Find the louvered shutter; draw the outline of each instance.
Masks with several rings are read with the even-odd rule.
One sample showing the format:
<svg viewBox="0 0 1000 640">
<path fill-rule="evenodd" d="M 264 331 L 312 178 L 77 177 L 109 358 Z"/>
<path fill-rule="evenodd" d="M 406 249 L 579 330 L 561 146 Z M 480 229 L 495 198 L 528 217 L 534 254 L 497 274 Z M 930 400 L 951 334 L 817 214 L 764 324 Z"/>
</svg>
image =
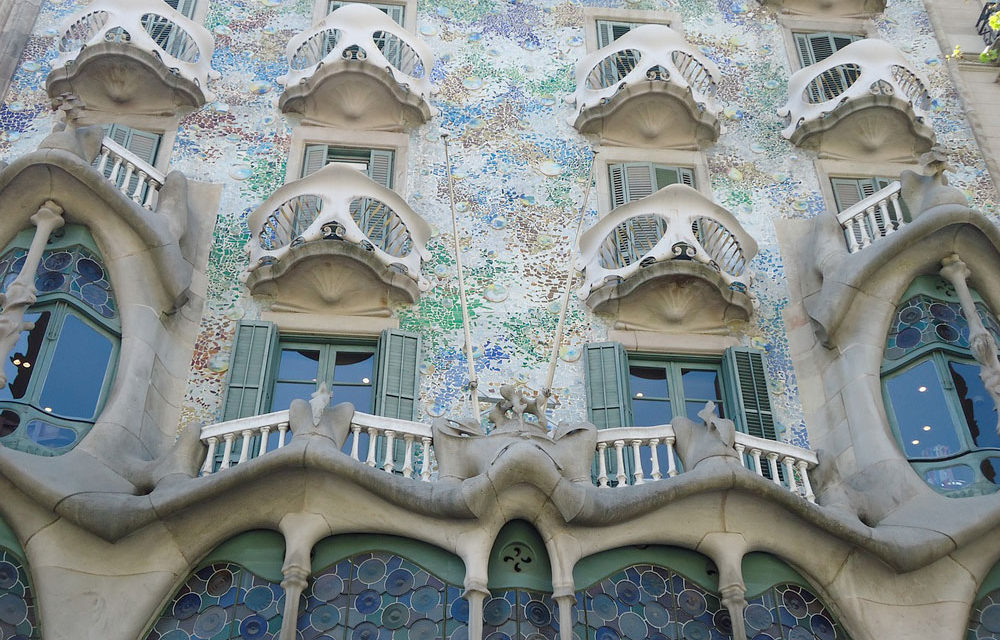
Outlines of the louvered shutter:
<svg viewBox="0 0 1000 640">
<path fill-rule="evenodd" d="M 861 201 L 865 196 L 862 190 L 861 180 L 853 178 L 831 178 L 831 185 L 833 190 L 837 211 L 842 212 Z"/>
<path fill-rule="evenodd" d="M 694 175 L 694 171 L 688 168 L 678 168 L 678 175 L 681 183 L 688 186 L 695 187 Z"/>
<path fill-rule="evenodd" d="M 254 322 L 243 322 L 238 326 L 230 359 L 225 396 L 223 403 L 223 421 L 261 414 L 269 410 L 271 393 L 271 378 L 279 351 L 277 327 L 273 323 L 258 321 Z"/>
<path fill-rule="evenodd" d="M 771 440 L 777 440 L 773 415 L 767 388 L 766 377 L 762 351 L 741 347 L 731 347 L 724 352 L 723 363 L 725 382 L 734 406 L 733 414 L 738 429 L 751 435 Z"/>
<path fill-rule="evenodd" d="M 632 415 L 628 390 L 628 366 L 627 355 L 622 345 L 615 342 L 589 343 L 585 349 L 585 371 L 589 419 L 599 429 L 627 426 L 632 425 Z"/>
<path fill-rule="evenodd" d="M 373 149 L 371 152 L 368 174 L 371 179 L 377 183 L 388 188 L 392 188 L 393 154 L 393 150 Z"/>
<path fill-rule="evenodd" d="M 404 22 L 404 5 L 385 5 L 380 7 L 391 19 L 399 25 L 402 26 Z"/>
<path fill-rule="evenodd" d="M 612 22 L 601 20 L 596 21 L 597 35 L 597 44 L 598 48 L 606 47 L 616 39 L 613 33 Z"/>
<path fill-rule="evenodd" d="M 418 362 L 420 354 L 420 335 L 412 332 L 390 329 L 383 332 L 380 338 L 378 348 L 378 369 L 376 379 L 376 390 L 375 413 L 382 416 L 415 421 L 419 388 Z"/>
<path fill-rule="evenodd" d="M 609 179 L 611 195 L 611 204 L 613 209 L 619 207 L 627 202 L 625 188 L 625 178 L 624 165 L 620 164 L 613 164 L 608 166 L 609 172 Z"/>
<path fill-rule="evenodd" d="M 305 150 L 301 173 L 302 177 L 308 176 L 322 168 L 327 164 L 328 146 L 324 144 L 308 144 Z"/>
<path fill-rule="evenodd" d="M 106 136 L 115 142 L 123 146 L 127 145 L 131 130 L 132 129 L 126 126 L 117 124 L 112 124 L 104 127 Z"/>
<path fill-rule="evenodd" d="M 149 132 L 133 129 L 131 129 L 126 148 L 137 156 L 151 165 L 155 164 L 155 160 L 161 139 L 161 135 Z"/>
<path fill-rule="evenodd" d="M 625 181 L 627 202 L 632 202 L 651 195 L 655 190 L 655 181 L 652 163 L 625 163 Z"/>
<path fill-rule="evenodd" d="M 193 18 L 194 12 L 196 5 L 196 0 L 165 0 L 167 4 L 189 18 Z"/>
</svg>

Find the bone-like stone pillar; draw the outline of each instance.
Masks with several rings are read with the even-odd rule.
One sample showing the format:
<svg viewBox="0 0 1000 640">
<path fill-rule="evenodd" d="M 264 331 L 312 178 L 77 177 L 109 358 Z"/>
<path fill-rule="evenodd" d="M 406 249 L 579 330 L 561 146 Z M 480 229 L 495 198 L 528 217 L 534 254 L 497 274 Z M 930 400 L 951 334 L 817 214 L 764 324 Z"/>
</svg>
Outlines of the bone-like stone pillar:
<svg viewBox="0 0 1000 640">
<path fill-rule="evenodd" d="M 722 603 L 730 614 L 733 630 L 733 640 L 747 640 L 744 622 L 744 612 L 747 605 L 745 597 L 746 588 L 742 575 L 742 561 L 747 549 L 746 541 L 741 534 L 733 533 L 716 532 L 706 535 L 698 550 L 705 553 L 714 561 L 719 571 L 719 586 Z"/>
<path fill-rule="evenodd" d="M 281 583 L 285 593 L 285 603 L 279 640 L 296 640 L 299 603 L 311 572 L 311 551 L 316 542 L 331 533 L 325 518 L 313 513 L 292 513 L 284 516 L 279 524 L 279 528 L 284 536 L 286 544 L 285 557 L 282 569 L 284 578 Z"/>
<path fill-rule="evenodd" d="M 490 595 L 489 591 L 484 584 L 469 584 L 467 580 L 465 593 L 462 595 L 469 601 L 469 611 L 468 636 L 469 640 L 482 640 L 483 636 L 483 609 L 485 601 Z"/>
</svg>

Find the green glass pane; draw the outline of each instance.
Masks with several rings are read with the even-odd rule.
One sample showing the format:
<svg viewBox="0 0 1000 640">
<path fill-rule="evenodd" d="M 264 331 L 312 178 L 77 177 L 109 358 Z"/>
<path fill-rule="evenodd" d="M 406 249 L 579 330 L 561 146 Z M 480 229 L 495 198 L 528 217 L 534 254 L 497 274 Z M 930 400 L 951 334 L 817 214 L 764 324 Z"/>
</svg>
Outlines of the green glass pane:
<svg viewBox="0 0 1000 640">
<path fill-rule="evenodd" d="M 963 449 L 951 418 L 942 385 L 932 361 L 926 359 L 918 365 L 894 375 L 886 380 L 886 388 L 890 405 L 895 415 L 905 453 L 910 458 L 940 458 L 958 453 Z"/>
</svg>

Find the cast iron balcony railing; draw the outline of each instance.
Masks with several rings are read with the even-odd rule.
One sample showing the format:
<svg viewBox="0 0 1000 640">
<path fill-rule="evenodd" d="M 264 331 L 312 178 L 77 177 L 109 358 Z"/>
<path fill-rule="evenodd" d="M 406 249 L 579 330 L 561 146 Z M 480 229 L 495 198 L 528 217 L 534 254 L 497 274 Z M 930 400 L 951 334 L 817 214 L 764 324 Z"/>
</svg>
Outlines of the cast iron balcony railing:
<svg viewBox="0 0 1000 640">
<path fill-rule="evenodd" d="M 603 137 L 613 139 L 644 139 L 662 146 L 663 140 L 673 147 L 694 147 L 716 139 L 722 129 L 717 118 L 719 110 L 715 97 L 720 72 L 714 63 L 687 42 L 681 34 L 664 25 L 644 25 L 630 31 L 607 46 L 584 57 L 577 65 L 576 113 L 570 123 L 583 133 L 601 133 Z"/>
<path fill-rule="evenodd" d="M 844 230 L 849 252 L 854 253 L 867 247 L 880 238 L 890 235 L 906 223 L 900 197 L 901 185 L 897 180 L 886 187 L 839 213 L 836 217 Z"/>
</svg>

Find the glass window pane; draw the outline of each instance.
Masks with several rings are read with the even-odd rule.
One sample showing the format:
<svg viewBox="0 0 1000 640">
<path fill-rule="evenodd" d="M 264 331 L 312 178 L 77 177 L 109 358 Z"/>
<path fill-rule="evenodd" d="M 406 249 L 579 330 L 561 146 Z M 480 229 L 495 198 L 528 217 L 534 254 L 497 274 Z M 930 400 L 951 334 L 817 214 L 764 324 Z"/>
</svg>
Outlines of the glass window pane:
<svg viewBox="0 0 1000 640">
<path fill-rule="evenodd" d="M 665 368 L 658 367 L 629 366 L 630 386 L 633 399 L 638 398 L 670 398 L 667 383 L 667 373 Z"/>
<path fill-rule="evenodd" d="M 991 482 L 995 484 L 1000 484 L 1000 458 L 996 457 L 992 457 L 981 460 L 980 469 L 986 478 Z"/>
<path fill-rule="evenodd" d="M 925 481 L 929 484 L 949 491 L 961 488 L 974 482 L 975 478 L 972 468 L 966 465 L 954 465 L 945 468 L 929 470 L 925 472 Z"/>
<path fill-rule="evenodd" d="M 348 402 L 352 403 L 356 411 L 371 413 L 373 409 L 373 395 L 371 386 L 356 386 L 334 385 L 333 390 L 332 404 L 338 404 L 342 402 Z"/>
<path fill-rule="evenodd" d="M 0 391 L 0 399 L 19 399 L 24 397 L 38 358 L 39 353 L 43 344 L 45 334 L 50 317 L 50 312 L 46 311 L 41 313 L 25 313 L 24 321 L 36 323 L 33 329 L 21 333 L 10 355 L 4 363 L 5 372 L 8 382 L 7 386 Z"/>
<path fill-rule="evenodd" d="M 375 358 L 373 352 L 343 351 L 337 350 L 333 380 L 337 382 L 350 382 L 368 384 L 372 382 Z"/>
<path fill-rule="evenodd" d="M 76 440 L 77 436 L 76 432 L 71 429 L 55 425 L 39 420 L 32 420 L 25 426 L 25 431 L 29 438 L 35 442 L 43 446 L 54 448 L 64 447 L 73 444 Z"/>
<path fill-rule="evenodd" d="M 53 358 L 47 370 L 45 383 L 40 398 L 40 407 L 59 415 L 84 419 L 93 419 L 109 367 L 113 346 L 110 340 L 75 315 L 67 314 L 60 333 Z"/>
<path fill-rule="evenodd" d="M 311 349 L 282 349 L 279 365 L 278 375 L 279 379 L 286 380 L 316 381 L 318 374 L 320 351 Z"/>
<path fill-rule="evenodd" d="M 976 447 L 1000 447 L 1000 436 L 997 432 L 997 411 L 993 400 L 980 378 L 980 365 L 949 361 L 949 366 L 961 407 Z"/>
<path fill-rule="evenodd" d="M 637 400 L 633 398 L 632 402 L 633 418 L 633 424 L 636 426 L 653 426 L 671 423 L 673 415 L 670 401 L 656 400 Z"/>
<path fill-rule="evenodd" d="M 714 400 L 721 398 L 721 391 L 718 378 L 718 373 L 714 370 L 696 369 L 682 369 L 682 382 L 685 399 Z"/>
<path fill-rule="evenodd" d="M 288 409 L 292 401 L 297 398 L 309 400 L 312 394 L 317 388 L 314 382 L 298 383 L 279 382 L 275 384 L 275 388 L 272 400 L 272 411 L 279 411 Z"/>
<path fill-rule="evenodd" d="M 933 362 L 927 359 L 916 366 L 894 375 L 886 380 L 886 388 L 889 402 L 895 415 L 905 453 L 909 458 L 937 458 L 958 453 L 963 449 L 951 418 L 943 389 Z"/>
</svg>

